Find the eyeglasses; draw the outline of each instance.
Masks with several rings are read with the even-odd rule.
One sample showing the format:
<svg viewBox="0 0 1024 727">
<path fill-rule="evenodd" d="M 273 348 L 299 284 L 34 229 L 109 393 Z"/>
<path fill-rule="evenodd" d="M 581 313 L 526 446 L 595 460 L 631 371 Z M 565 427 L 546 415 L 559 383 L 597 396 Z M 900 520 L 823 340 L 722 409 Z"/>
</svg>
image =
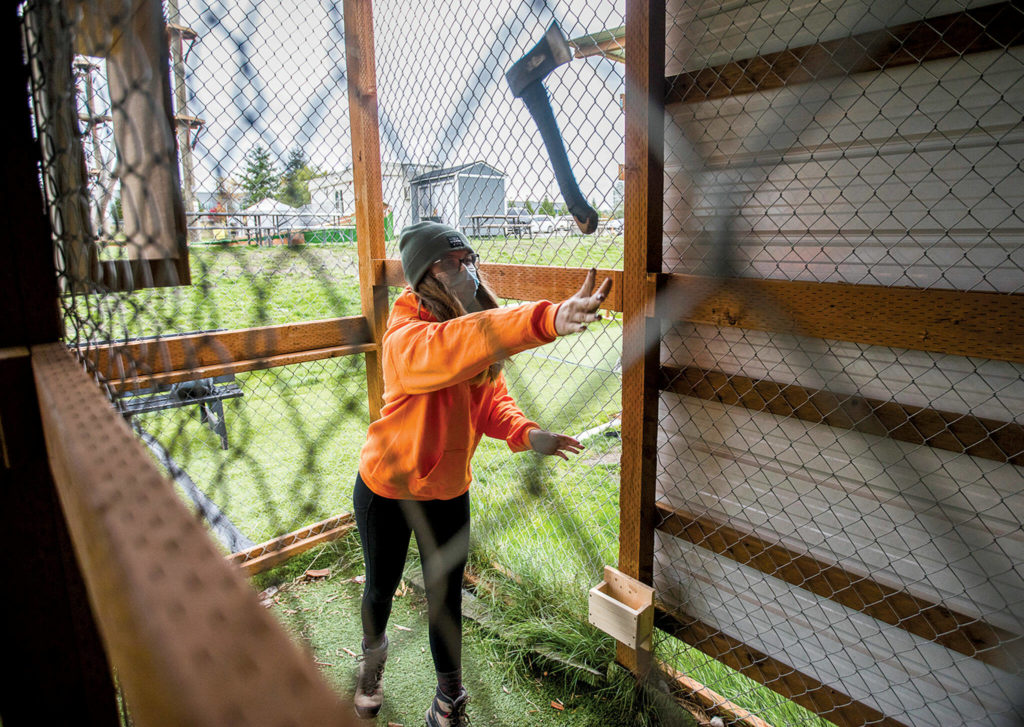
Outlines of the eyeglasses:
<svg viewBox="0 0 1024 727">
<path fill-rule="evenodd" d="M 433 265 L 437 265 L 439 272 L 450 275 L 458 273 L 462 265 L 466 266 L 467 270 L 475 271 L 478 265 L 480 258 L 478 254 L 472 253 L 460 258 L 452 256 L 447 256 L 434 261 Z"/>
</svg>

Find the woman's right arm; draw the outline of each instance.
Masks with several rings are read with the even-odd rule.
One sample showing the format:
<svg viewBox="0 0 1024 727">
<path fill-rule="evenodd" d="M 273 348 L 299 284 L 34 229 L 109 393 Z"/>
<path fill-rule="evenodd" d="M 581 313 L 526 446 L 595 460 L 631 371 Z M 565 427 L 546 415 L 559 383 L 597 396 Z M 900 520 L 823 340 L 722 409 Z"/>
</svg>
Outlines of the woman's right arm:
<svg viewBox="0 0 1024 727">
<path fill-rule="evenodd" d="M 466 315 L 441 323 L 409 319 L 401 322 L 385 334 L 383 349 L 385 365 L 389 367 L 392 380 L 406 393 L 419 394 L 437 390 L 471 379 L 492 364 L 516 353 L 553 341 L 558 335 L 555 325 L 557 306 L 546 300 L 513 308 L 488 310 Z"/>
</svg>

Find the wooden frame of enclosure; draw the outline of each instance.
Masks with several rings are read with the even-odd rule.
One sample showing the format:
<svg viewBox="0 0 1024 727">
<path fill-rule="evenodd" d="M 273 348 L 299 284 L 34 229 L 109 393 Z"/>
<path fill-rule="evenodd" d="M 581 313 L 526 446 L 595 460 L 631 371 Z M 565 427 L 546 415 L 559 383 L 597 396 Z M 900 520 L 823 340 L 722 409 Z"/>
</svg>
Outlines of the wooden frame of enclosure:
<svg viewBox="0 0 1024 727">
<path fill-rule="evenodd" d="M 38 196 L 27 109 L 8 175 L 8 214 L 21 234 L 7 236 L 10 260 L 0 292 L 11 315 L 0 318 L 0 369 L 18 397 L 6 397 L 0 411 L 5 527 L 20 543 L 11 550 L 27 582 L 37 582 L 42 568 L 58 574 L 41 592 L 28 617 L 6 618 L 10 659 L 18 661 L 22 679 L 1 697 L 14 714 L 38 714 L 55 685 L 50 667 L 35 651 L 76 643 L 77 667 L 62 670 L 69 711 L 53 721 L 71 721 L 88 712 L 95 724 L 116 723 L 108 655 L 112 658 L 140 726 L 180 719 L 191 724 L 220 724 L 224 715 L 258 705 L 270 715 L 346 723 L 333 694 L 246 592 L 198 527 L 165 497 L 170 488 L 86 375 L 55 344 L 60 337 L 49 229 Z M 978 659 L 1000 664 L 999 630 L 711 517 L 655 505 L 659 394 L 668 391 L 1018 464 L 1024 432 L 1018 425 L 885 401 L 851 397 L 780 381 L 756 380 L 702 369 L 659 366 L 660 317 L 674 294 L 688 296 L 687 321 L 1024 362 L 1024 295 L 747 280 L 712 280 L 662 273 L 664 103 L 686 103 L 690 93 L 734 93 L 806 81 L 796 72 L 801 58 L 829 53 L 839 73 L 894 66 L 1021 41 L 1021 27 L 1001 28 L 999 39 L 977 32 L 978 18 L 1011 3 L 888 29 L 883 49 L 874 38 L 805 47 L 683 76 L 665 77 L 665 2 L 628 2 L 626 24 L 626 209 L 624 269 L 598 271 L 614 280 L 605 308 L 624 313 L 622 461 L 619 570 L 646 583 L 652 583 L 654 532 L 669 533 Z M 370 415 L 378 415 L 383 388 L 377 345 L 387 316 L 387 286 L 403 284 L 400 262 L 385 258 L 371 0 L 345 0 L 344 12 L 354 164 L 362 317 L 177 337 L 83 352 L 97 366 L 93 373 L 117 390 L 361 353 L 365 356 Z M 838 724 L 894 724 L 893 720 L 698 621 L 660 609 L 656 625 Z M 499 296 L 524 300 L 566 298 L 578 289 L 587 270 L 488 264 L 482 270 Z M 327 521 L 236 560 L 253 569 L 352 527 L 343 519 Z M 25 77 L 13 11 L 3 45 L 14 70 L 4 82 L 12 98 L 24 93 Z M 129 525 L 130 518 L 153 518 L 174 536 L 155 543 Z M 620 647 L 619 660 L 638 671 L 647 668 L 646 655 Z M 865 314 L 880 304 L 898 306 L 905 315 L 883 321 Z M 954 28 L 955 44 L 928 42 L 935 28 Z M 203 593 L 200 604 L 163 597 L 174 591 Z M 202 638 L 178 642 L 187 622 Z M 50 548 L 40 556 L 31 548 L 41 537 Z M 224 654 L 245 656 L 227 664 Z"/>
</svg>

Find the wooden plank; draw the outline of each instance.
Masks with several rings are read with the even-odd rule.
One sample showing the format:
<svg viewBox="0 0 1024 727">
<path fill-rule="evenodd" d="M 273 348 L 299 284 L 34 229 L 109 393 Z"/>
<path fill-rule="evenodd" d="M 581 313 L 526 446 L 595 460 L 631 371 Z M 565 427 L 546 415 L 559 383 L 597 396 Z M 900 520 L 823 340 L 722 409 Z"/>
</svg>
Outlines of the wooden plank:
<svg viewBox="0 0 1024 727">
<path fill-rule="evenodd" d="M 677 274 L 650 275 L 649 290 L 657 293 L 656 313 L 659 317 L 721 327 L 735 327 L 875 345 L 1024 363 L 1024 294 L 1014 294 L 761 279 L 723 279 Z"/>
<path fill-rule="evenodd" d="M 244 578 L 224 558 L 123 420 L 62 344 L 32 347 L 33 366 L 51 466 L 100 632 L 136 724 L 326 724 L 355 725 L 356 719 L 272 616 L 259 606 Z"/>
<path fill-rule="evenodd" d="M 750 409 L 880 436 L 1012 464 L 1024 467 L 1024 427 L 1017 423 L 990 419 L 853 395 L 841 395 L 824 390 L 724 373 L 694 366 L 686 367 L 662 366 L 660 389 L 682 395 L 740 406 Z"/>
<path fill-rule="evenodd" d="M 883 727 L 906 727 L 902 723 L 884 715 L 872 708 L 855 701 L 841 692 L 795 670 L 790 666 L 725 634 L 718 630 L 684 614 L 673 614 L 658 606 L 655 616 L 655 626 L 826 719 L 840 727 L 861 727 L 868 724 Z"/>
<path fill-rule="evenodd" d="M 664 662 L 659 662 L 659 670 L 675 682 L 675 688 L 680 690 L 691 700 L 700 704 L 702 708 L 710 712 L 724 717 L 728 724 L 738 727 L 773 727 L 769 723 L 729 700 L 690 676 L 679 671 Z"/>
<path fill-rule="evenodd" d="M 212 377 L 304 363 L 338 357 L 376 351 L 376 344 L 362 344 L 351 346 L 341 346 L 322 349 L 315 349 L 257 359 L 244 360 L 189 369 L 148 374 L 142 374 L 126 379 L 114 380 L 107 382 L 115 393 L 119 393 Z"/>
<path fill-rule="evenodd" d="M 709 515 L 697 515 L 688 511 L 658 503 L 658 530 L 684 540 L 852 609 L 968 656 L 1011 672 L 1016 669 L 1015 660 L 1001 647 L 1019 639 L 1016 635 L 945 607 L 873 581 L 869 576 L 853 573 L 834 563 L 828 563 L 807 553 L 799 553 L 779 543 L 769 541 L 741 528 Z"/>
<path fill-rule="evenodd" d="M 497 297 L 524 301 L 547 300 L 557 302 L 570 297 L 578 291 L 586 276 L 589 268 L 568 268 L 564 267 L 483 263 L 481 267 L 481 278 Z M 612 289 L 601 308 L 617 312 L 623 311 L 622 270 L 597 268 L 598 284 L 606 278 L 612 278 Z M 379 276 L 391 287 L 406 286 L 400 261 L 395 259 L 380 260 Z"/>
<path fill-rule="evenodd" d="M 384 212 L 377 103 L 377 91 L 374 46 L 372 0 L 343 0 L 343 12 L 348 94 L 353 160 L 353 172 L 361 309 L 375 343 L 379 344 L 385 331 L 388 314 L 388 289 L 377 282 L 372 262 L 385 256 Z M 379 419 L 383 398 L 384 387 L 381 360 L 376 350 L 366 354 L 367 397 L 371 420 Z"/>
<path fill-rule="evenodd" d="M 373 345 L 365 319 L 361 316 L 348 317 L 227 331 L 201 333 L 105 344 L 83 344 L 77 351 L 95 367 L 95 371 L 103 380 L 117 381 L 172 372 L 193 371 L 247 361 L 269 359 L 321 349 Z"/>
<path fill-rule="evenodd" d="M 25 347 L 0 348 L 0 506 L 0 529 L 3 533 L 6 583 L 17 585 L 17 597 L 8 596 L 0 602 L 0 636 L 6 662 L 17 667 L 8 670 L 0 694 L 0 710 L 5 724 L 61 724 L 120 725 L 112 673 L 87 596 L 81 572 L 75 558 L 48 461 L 29 349 Z M 61 653 L 62 668 L 54 669 L 53 654 Z"/>
<path fill-rule="evenodd" d="M 626 60 L 625 131 L 625 190 L 624 267 L 621 286 L 623 307 L 622 462 L 620 481 L 620 514 L 618 568 L 625 574 L 647 584 L 652 584 L 654 549 L 653 508 L 657 469 L 659 321 L 649 318 L 647 280 L 649 274 L 660 273 L 662 266 L 662 232 L 664 169 L 664 109 L 659 100 L 664 97 L 665 39 L 666 8 L 664 0 L 651 0 L 626 4 L 626 46 L 630 49 Z M 649 651 L 628 649 L 619 643 L 616 656 L 623 665 L 641 674 L 650 669 Z"/>
<path fill-rule="evenodd" d="M 343 513 L 233 554 L 227 558 L 228 562 L 241 567 L 248 577 L 275 567 L 300 554 L 318 545 L 338 539 L 355 528 L 355 522 L 351 513 Z"/>
<path fill-rule="evenodd" d="M 666 80 L 666 103 L 692 103 L 867 72 L 1018 45 L 1024 40 L 1024 11 L 1015 3 L 1009 1 L 856 35 L 852 37 L 812 44 L 676 75 Z"/>
</svg>

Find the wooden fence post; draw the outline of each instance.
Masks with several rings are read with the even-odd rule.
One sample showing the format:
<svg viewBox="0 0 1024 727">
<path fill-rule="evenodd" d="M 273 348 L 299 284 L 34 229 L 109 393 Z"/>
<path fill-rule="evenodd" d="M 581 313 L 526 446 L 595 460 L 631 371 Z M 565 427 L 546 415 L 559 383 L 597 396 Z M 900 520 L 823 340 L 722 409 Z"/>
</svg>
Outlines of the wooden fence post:
<svg viewBox="0 0 1024 727">
<path fill-rule="evenodd" d="M 372 0 L 344 0 L 343 8 L 352 149 L 360 293 L 362 313 L 367 320 L 375 342 L 379 346 L 385 328 L 388 311 L 387 287 L 384 282 L 381 261 L 385 258 L 384 237 L 385 233 L 384 222 L 376 84 L 372 6 Z M 382 369 L 379 349 L 365 354 L 368 400 L 371 419 L 379 418 L 383 395 Z"/>
<path fill-rule="evenodd" d="M 622 402 L 623 406 L 619 570 L 650 585 L 653 571 L 654 494 L 657 460 L 659 339 L 660 329 L 648 300 L 648 274 L 661 272 L 662 254 L 663 172 L 663 101 L 665 42 L 665 0 L 628 2 L 626 13 L 626 74 L 625 201 L 623 297 L 624 324 Z M 618 644 L 618 661 L 641 674 L 649 667 L 649 653 Z"/>
</svg>

